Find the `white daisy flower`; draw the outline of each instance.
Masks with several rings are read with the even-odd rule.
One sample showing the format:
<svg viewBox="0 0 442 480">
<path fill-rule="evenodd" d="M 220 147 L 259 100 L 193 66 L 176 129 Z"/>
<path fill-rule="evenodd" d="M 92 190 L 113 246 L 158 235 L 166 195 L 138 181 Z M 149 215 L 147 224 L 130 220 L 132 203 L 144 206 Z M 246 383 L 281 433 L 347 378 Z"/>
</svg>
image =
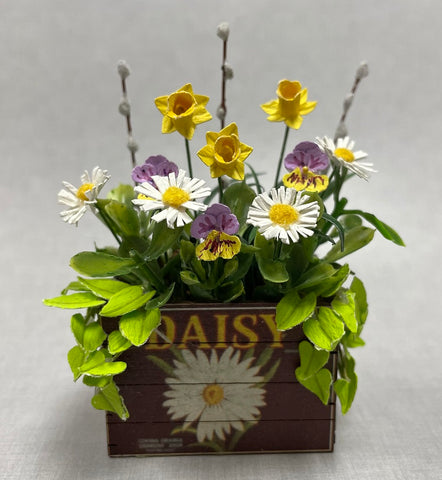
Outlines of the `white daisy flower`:
<svg viewBox="0 0 442 480">
<path fill-rule="evenodd" d="M 373 164 L 371 163 L 360 161 L 366 158 L 368 154 L 359 150 L 355 151 L 354 148 L 355 142 L 347 136 L 338 139 L 336 143 L 330 138 L 326 136 L 322 138 L 316 138 L 319 145 L 328 156 L 330 160 L 358 175 L 361 178 L 368 180 L 371 172 L 377 172 L 372 168 Z"/>
<path fill-rule="evenodd" d="M 240 431 L 244 430 L 244 421 L 256 421 L 260 415 L 259 407 L 265 406 L 264 395 L 266 390 L 253 385 L 264 380 L 262 376 L 257 376 L 260 366 L 251 366 L 254 358 L 240 360 L 240 352 L 228 347 L 219 359 L 215 349 L 211 350 L 210 358 L 200 350 L 196 350 L 195 354 L 187 350 L 182 350 L 183 362 L 175 360 L 174 377 L 166 378 L 166 382 L 171 388 L 164 393 L 167 399 L 163 404 L 167 408 L 172 421 L 184 419 L 183 429 L 190 427 L 193 422 L 198 422 L 196 428 L 197 440 L 202 443 L 205 439 L 212 440 L 215 433 L 218 438 L 225 440 L 225 434 L 230 434 L 232 428 Z"/>
<path fill-rule="evenodd" d="M 64 221 L 70 224 L 77 224 L 80 219 L 87 210 L 87 206 L 95 203 L 99 193 L 104 185 L 110 177 L 106 170 L 101 170 L 97 165 L 93 170 L 90 176 L 87 170 L 81 177 L 82 185 L 78 188 L 67 182 L 62 182 L 65 188 L 58 193 L 58 202 L 69 207 L 67 210 L 61 212 L 60 214 Z"/>
<path fill-rule="evenodd" d="M 320 208 L 318 202 L 310 201 L 309 195 L 304 195 L 292 188 L 287 188 L 282 186 L 276 190 L 273 188 L 270 193 L 265 192 L 257 196 L 254 200 L 249 210 L 248 214 L 247 223 L 251 224 L 257 227 L 259 232 L 267 239 L 276 238 L 286 244 L 299 241 L 299 236 L 307 237 L 313 235 L 313 230 L 316 226 Z"/>
<path fill-rule="evenodd" d="M 166 220 L 168 228 L 173 228 L 175 224 L 179 227 L 191 222 L 193 220 L 185 210 L 188 209 L 195 211 L 205 211 L 207 206 L 202 203 L 194 200 L 202 199 L 208 196 L 211 192 L 210 188 L 205 187 L 205 181 L 194 178 L 185 177 L 185 171 L 180 169 L 177 176 L 173 171 L 167 176 L 152 176 L 155 186 L 145 182 L 135 187 L 135 191 L 139 194 L 137 199 L 132 200 L 134 204 L 140 206 L 144 211 L 161 210 L 152 216 L 152 220 L 159 222 Z"/>
</svg>

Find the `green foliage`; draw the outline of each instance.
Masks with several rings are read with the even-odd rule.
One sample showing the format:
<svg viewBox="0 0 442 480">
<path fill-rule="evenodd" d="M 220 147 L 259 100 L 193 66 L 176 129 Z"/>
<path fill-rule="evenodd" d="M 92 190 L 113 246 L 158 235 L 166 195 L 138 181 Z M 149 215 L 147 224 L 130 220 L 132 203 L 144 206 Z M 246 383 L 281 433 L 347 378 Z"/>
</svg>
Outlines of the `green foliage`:
<svg viewBox="0 0 442 480">
<path fill-rule="evenodd" d="M 82 275 L 93 277 L 110 277 L 122 275 L 129 273 L 133 270 L 136 265 L 135 260 L 128 258 L 123 258 L 113 255 L 101 252 L 80 252 L 71 259 L 70 264 L 73 269 Z"/>
<path fill-rule="evenodd" d="M 324 258 L 325 261 L 330 262 L 334 262 L 354 252 L 367 245 L 374 237 L 375 230 L 362 226 L 357 226 L 347 232 L 345 236 L 345 244 L 343 250 L 341 247 L 341 241 L 334 245 Z"/>
<path fill-rule="evenodd" d="M 161 315 L 159 309 L 154 309 L 152 310 L 137 310 L 122 316 L 119 323 L 119 327 L 121 334 L 135 346 L 140 346 L 146 343 L 152 332 L 155 329 L 161 324 Z"/>
<path fill-rule="evenodd" d="M 255 238 L 254 246 L 259 249 L 255 254 L 258 267 L 263 279 L 275 283 L 283 283 L 289 281 L 289 275 L 285 266 L 284 263 L 279 260 L 275 259 L 274 244 L 273 240 L 266 240 L 263 236 L 258 233 Z"/>
<path fill-rule="evenodd" d="M 344 325 L 340 318 L 331 308 L 325 307 L 319 307 L 316 315 L 306 320 L 303 324 L 303 329 L 306 336 L 311 342 L 319 348 L 329 351 L 332 351 L 343 336 L 345 332 Z"/>
<path fill-rule="evenodd" d="M 120 353 L 126 350 L 132 346 L 132 343 L 121 334 L 119 330 L 115 330 L 109 334 L 108 339 L 108 348 L 109 352 L 113 355 Z"/>
<path fill-rule="evenodd" d="M 68 309 L 77 309 L 98 306 L 104 304 L 105 300 L 99 298 L 90 292 L 80 292 L 82 293 L 77 293 L 55 297 L 50 299 L 43 300 L 43 303 L 48 306 L 61 308 Z"/>
<path fill-rule="evenodd" d="M 343 414 L 347 413 L 353 402 L 357 390 L 358 378 L 355 372 L 355 361 L 351 355 L 347 352 L 344 357 L 341 363 L 340 368 L 342 378 L 335 381 L 334 385 L 334 389 L 341 403 L 341 409 Z"/>
<path fill-rule="evenodd" d="M 303 322 L 312 315 L 316 307 L 317 298 L 314 293 L 309 293 L 303 298 L 300 297 L 296 290 L 292 290 L 281 299 L 276 308 L 276 322 L 278 330 L 285 330 L 290 329 Z"/>
<path fill-rule="evenodd" d="M 79 284 L 93 292 L 96 295 L 107 300 L 111 298 L 114 294 L 127 287 L 128 285 L 124 282 L 119 281 L 114 279 L 87 279 L 79 277 Z"/>
<path fill-rule="evenodd" d="M 223 192 L 223 203 L 229 207 L 234 215 L 235 214 L 242 228 L 240 230 L 239 234 L 243 233 L 247 227 L 246 222 L 247 215 L 249 208 L 255 197 L 256 193 L 244 182 L 236 182 L 238 183 L 233 183 Z"/>
<path fill-rule="evenodd" d="M 154 290 L 144 293 L 143 288 L 138 285 L 126 287 L 116 293 L 110 298 L 108 303 L 101 309 L 101 315 L 107 317 L 117 317 L 133 311 L 141 307 L 157 293 Z"/>
<path fill-rule="evenodd" d="M 91 401 L 93 407 L 100 410 L 104 410 L 116 413 L 121 419 L 125 421 L 129 418 L 129 413 L 126 407 L 117 387 L 114 382 L 110 382 L 110 383 L 98 389 L 98 393 L 95 394 Z"/>
</svg>

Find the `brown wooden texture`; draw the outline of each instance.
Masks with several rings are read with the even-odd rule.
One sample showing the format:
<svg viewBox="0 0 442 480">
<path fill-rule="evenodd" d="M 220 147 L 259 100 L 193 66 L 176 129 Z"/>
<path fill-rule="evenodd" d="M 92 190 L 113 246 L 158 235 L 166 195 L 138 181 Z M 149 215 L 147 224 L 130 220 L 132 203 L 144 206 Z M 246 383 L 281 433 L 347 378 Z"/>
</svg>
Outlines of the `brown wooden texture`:
<svg viewBox="0 0 442 480">
<path fill-rule="evenodd" d="M 108 449 L 110 456 L 218 453 L 324 451 L 333 451 L 335 420 L 335 397 L 332 391 L 330 404 L 326 405 L 296 381 L 295 370 L 299 365 L 299 343 L 305 339 L 301 326 L 286 332 L 278 332 L 274 323 L 275 306 L 268 304 L 185 304 L 162 307 L 162 324 L 146 345 L 126 351 L 119 359 L 128 363 L 127 371 L 114 377 L 131 416 L 125 423 L 112 413 L 107 413 Z M 336 355 L 331 353 L 328 367 L 336 377 Z"/>
</svg>

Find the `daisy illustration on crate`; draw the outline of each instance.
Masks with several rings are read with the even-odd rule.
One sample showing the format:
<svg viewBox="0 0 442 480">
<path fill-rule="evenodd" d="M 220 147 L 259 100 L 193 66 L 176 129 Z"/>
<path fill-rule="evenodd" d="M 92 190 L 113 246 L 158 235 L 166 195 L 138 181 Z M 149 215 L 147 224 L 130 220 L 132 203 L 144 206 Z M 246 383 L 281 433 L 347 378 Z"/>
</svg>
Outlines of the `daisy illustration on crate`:
<svg viewBox="0 0 442 480">
<path fill-rule="evenodd" d="M 188 446 L 203 446 L 218 451 L 232 451 L 238 440 L 261 419 L 261 407 L 265 407 L 265 384 L 271 380 L 280 362 L 276 362 L 268 372 L 264 373 L 272 355 L 271 349 L 265 349 L 258 358 L 254 358 L 254 348 L 244 353 L 229 346 L 225 351 L 214 349 L 207 351 L 174 350 L 175 358 L 172 366 L 159 362 L 159 357 L 151 355 L 147 358 L 163 368 L 166 374 L 170 374 L 165 380 L 168 388 L 164 393 L 165 399 L 163 403 L 172 422 L 180 421 L 184 422 L 172 430 L 171 435 L 179 435 L 185 432 L 194 434 L 197 440 Z"/>
<path fill-rule="evenodd" d="M 48 306 L 74 310 L 70 324 L 75 343 L 66 356 L 74 379 L 93 389 L 92 406 L 107 411 L 108 449 L 110 456 L 198 452 L 327 451 L 333 450 L 337 399 L 344 415 L 354 403 L 358 383 L 353 350 L 364 345 L 363 331 L 369 311 L 365 286 L 346 258 L 372 241 L 376 232 L 397 245 L 405 245 L 399 234 L 377 216 L 354 206 L 345 193 L 346 183 L 368 181 L 376 171 L 368 156 L 348 134 L 347 116 L 362 80 L 369 74 L 365 61 L 357 68 L 351 91 L 346 95 L 335 133 L 311 138 L 298 137 L 302 125 L 318 114 L 317 102 L 310 99 L 308 88 L 297 79 L 284 78 L 275 82 L 276 97 L 260 105 L 268 121 L 281 124 L 282 144 L 276 141 L 274 158 L 263 158 L 246 129 L 236 122 L 226 123 L 228 111 L 226 96 L 227 82 L 233 78 L 233 68 L 227 63 L 228 24 L 222 23 L 216 31 L 222 41 L 221 98 L 215 113 L 220 125 L 206 128 L 204 141 L 196 140 L 195 132 L 213 120 L 208 96 L 185 80 L 153 99 L 158 115 L 158 133 L 170 134 L 170 152 L 148 152 L 137 165 L 138 145 L 135 140 L 127 84 L 130 70 L 125 61 L 118 62 L 118 70 L 123 96 L 117 109 L 125 118 L 131 165 L 126 181 L 105 191 L 112 180 L 107 170 L 97 167 L 82 174 L 79 187 L 65 181 L 58 195 L 63 222 L 77 226 L 85 214 L 93 214 L 113 236 L 114 245 L 97 245 L 72 257 L 69 264 L 78 275 L 58 296 L 43 301 Z M 270 166 L 273 182 L 266 186 L 259 167 Z M 206 171 L 196 176 L 192 173 L 195 161 Z M 182 156 L 177 153 L 176 141 L 183 141 Z M 271 96 L 263 92 L 263 101 Z"/>
</svg>

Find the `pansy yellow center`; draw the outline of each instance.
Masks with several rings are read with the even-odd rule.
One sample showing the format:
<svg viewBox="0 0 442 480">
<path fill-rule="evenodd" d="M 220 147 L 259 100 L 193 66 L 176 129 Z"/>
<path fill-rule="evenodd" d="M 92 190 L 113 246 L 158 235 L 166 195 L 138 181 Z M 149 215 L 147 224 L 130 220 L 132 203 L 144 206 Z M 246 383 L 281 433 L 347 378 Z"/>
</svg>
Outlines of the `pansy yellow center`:
<svg viewBox="0 0 442 480">
<path fill-rule="evenodd" d="M 236 159 L 237 154 L 236 149 L 237 147 L 234 136 L 224 136 L 224 135 L 217 138 L 214 148 L 216 153 L 222 158 L 225 163 L 229 163 Z"/>
<path fill-rule="evenodd" d="M 220 385 L 216 384 L 207 385 L 204 389 L 202 396 L 207 405 L 211 406 L 219 404 L 224 398 L 224 390 Z"/>
<path fill-rule="evenodd" d="M 334 155 L 339 158 L 343 159 L 345 161 L 350 163 L 354 161 L 355 157 L 352 151 L 348 149 L 344 148 L 338 148 L 334 150 Z"/>
<path fill-rule="evenodd" d="M 269 217 L 272 222 L 284 228 L 287 228 L 294 223 L 298 221 L 299 217 L 299 213 L 293 206 L 285 204 L 274 204 L 269 211 Z"/>
<path fill-rule="evenodd" d="M 278 88 L 277 93 L 279 97 L 281 97 L 286 100 L 293 100 L 297 94 L 301 91 L 301 87 L 300 83 L 296 81 L 292 82 L 292 81 L 285 80 L 280 82 Z"/>
<path fill-rule="evenodd" d="M 187 92 L 176 92 L 169 96 L 169 110 L 178 116 L 185 114 L 189 110 L 194 106 L 194 96 Z"/>
<path fill-rule="evenodd" d="M 175 208 L 180 207 L 184 203 L 190 200 L 190 194 L 184 190 L 175 186 L 171 186 L 163 193 L 162 198 L 163 203 Z"/>
<path fill-rule="evenodd" d="M 85 184 L 81 185 L 77 191 L 76 195 L 79 199 L 84 201 L 88 201 L 90 199 L 86 196 L 86 192 L 87 192 L 93 189 L 94 185 L 93 183 L 83 183 Z"/>
</svg>

